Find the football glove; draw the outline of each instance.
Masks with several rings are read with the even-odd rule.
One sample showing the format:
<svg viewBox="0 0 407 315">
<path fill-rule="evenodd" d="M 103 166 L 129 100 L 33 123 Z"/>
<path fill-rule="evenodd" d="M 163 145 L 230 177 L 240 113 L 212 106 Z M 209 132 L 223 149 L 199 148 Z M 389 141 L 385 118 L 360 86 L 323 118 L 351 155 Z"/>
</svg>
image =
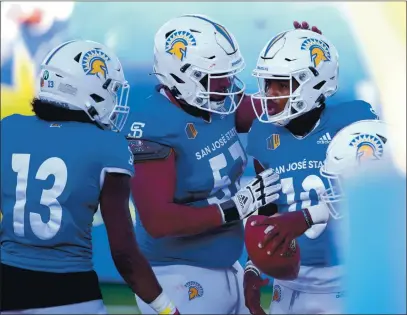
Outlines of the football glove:
<svg viewBox="0 0 407 315">
<path fill-rule="evenodd" d="M 273 202 L 279 198 L 278 192 L 281 190 L 281 185 L 279 181 L 279 175 L 271 169 L 267 169 L 259 174 L 242 188 L 229 200 L 220 204 L 219 205 L 225 223 L 232 222 L 237 220 L 241 220 L 251 215 L 261 207 L 265 205 Z"/>
<path fill-rule="evenodd" d="M 265 286 L 269 283 L 269 279 L 262 279 L 260 275 L 261 275 L 259 269 L 255 267 L 253 263 L 249 260 L 246 264 L 244 274 L 244 281 L 243 286 L 244 290 L 245 304 L 248 309 L 249 309 L 250 313 L 255 315 L 260 314 L 264 315 L 266 314 L 262 308 L 260 302 L 261 293 L 260 291 L 261 287 Z"/>
</svg>

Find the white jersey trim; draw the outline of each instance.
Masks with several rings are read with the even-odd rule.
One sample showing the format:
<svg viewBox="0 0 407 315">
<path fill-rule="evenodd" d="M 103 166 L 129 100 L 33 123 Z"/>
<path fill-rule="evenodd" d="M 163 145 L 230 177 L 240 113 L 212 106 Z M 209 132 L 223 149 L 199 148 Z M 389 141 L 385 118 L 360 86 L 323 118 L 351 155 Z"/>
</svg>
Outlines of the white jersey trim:
<svg viewBox="0 0 407 315">
<path fill-rule="evenodd" d="M 115 173 L 126 174 L 132 177 L 133 175 L 130 171 L 125 169 L 119 168 L 109 167 L 105 167 L 107 168 L 103 168 L 100 175 L 100 190 L 102 190 L 106 174 L 107 173 Z"/>
</svg>

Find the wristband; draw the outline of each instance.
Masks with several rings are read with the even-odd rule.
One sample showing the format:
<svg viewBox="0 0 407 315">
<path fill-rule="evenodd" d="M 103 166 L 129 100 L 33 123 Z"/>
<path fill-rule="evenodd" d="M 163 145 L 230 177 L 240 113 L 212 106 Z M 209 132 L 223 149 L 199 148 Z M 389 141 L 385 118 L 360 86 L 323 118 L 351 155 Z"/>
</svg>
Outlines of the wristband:
<svg viewBox="0 0 407 315">
<path fill-rule="evenodd" d="M 313 224 L 316 224 L 327 223 L 329 218 L 329 210 L 325 203 L 320 203 L 320 204 L 313 206 L 308 207 L 307 209 L 310 216 Z"/>
<path fill-rule="evenodd" d="M 311 228 L 313 224 L 311 223 L 313 223 L 310 215 L 309 214 L 308 209 L 304 209 L 302 210 L 301 210 L 305 219 L 306 223 L 309 229 L 310 228 Z"/>
<path fill-rule="evenodd" d="M 248 260 L 245 266 L 244 273 L 245 271 L 245 273 L 250 271 L 254 272 L 257 276 L 260 276 L 261 274 L 260 270 L 253 264 L 251 260 Z"/>
<path fill-rule="evenodd" d="M 223 213 L 224 222 L 227 223 L 240 220 L 240 215 L 235 203 L 233 200 L 229 200 L 220 204 L 219 205 L 220 208 Z"/>
<path fill-rule="evenodd" d="M 164 292 L 162 292 L 154 301 L 149 304 L 149 306 L 153 309 L 159 314 L 174 314 L 176 310 L 176 307 Z"/>
</svg>

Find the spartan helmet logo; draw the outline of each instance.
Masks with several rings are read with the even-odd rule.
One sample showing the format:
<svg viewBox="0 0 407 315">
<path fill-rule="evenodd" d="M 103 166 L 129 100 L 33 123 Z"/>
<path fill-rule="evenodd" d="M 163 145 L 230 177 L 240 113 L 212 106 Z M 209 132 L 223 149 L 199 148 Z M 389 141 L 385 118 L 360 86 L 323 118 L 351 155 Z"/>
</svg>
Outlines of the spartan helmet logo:
<svg viewBox="0 0 407 315">
<path fill-rule="evenodd" d="M 99 77 L 100 78 L 106 79 L 108 72 L 107 66 L 106 62 L 110 60 L 110 58 L 102 51 L 98 49 L 94 49 L 85 53 L 82 62 L 82 66 L 87 76 L 88 75 L 95 75 Z"/>
<path fill-rule="evenodd" d="M 361 163 L 362 163 L 368 160 L 377 160 L 382 158 L 383 152 L 383 142 L 378 136 L 366 134 L 362 134 L 355 137 L 349 144 L 351 146 L 356 147 L 356 159 Z"/>
<path fill-rule="evenodd" d="M 186 285 L 184 286 L 188 288 L 189 301 L 199 297 L 202 297 L 204 292 L 202 286 L 198 283 L 194 281 L 190 281 L 185 284 Z"/>
<path fill-rule="evenodd" d="M 301 45 L 301 50 L 309 50 L 310 54 L 310 58 L 314 65 L 314 67 L 318 67 L 319 64 L 323 61 L 330 61 L 331 58 L 330 53 L 329 46 L 323 41 L 318 39 L 312 38 L 307 38 Z"/>
<path fill-rule="evenodd" d="M 196 41 L 193 35 L 190 33 L 186 31 L 177 31 L 175 32 L 174 32 L 168 37 L 166 41 L 165 48 L 166 52 L 174 56 L 181 61 L 182 61 L 186 58 L 188 46 L 194 46 L 196 45 Z"/>
</svg>

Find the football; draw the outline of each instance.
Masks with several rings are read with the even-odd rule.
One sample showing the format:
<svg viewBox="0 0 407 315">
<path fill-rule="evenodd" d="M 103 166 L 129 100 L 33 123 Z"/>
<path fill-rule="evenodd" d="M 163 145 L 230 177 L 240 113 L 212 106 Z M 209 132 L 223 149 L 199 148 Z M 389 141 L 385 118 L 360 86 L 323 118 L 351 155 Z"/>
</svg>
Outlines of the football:
<svg viewBox="0 0 407 315">
<path fill-rule="evenodd" d="M 290 250 L 281 256 L 278 251 L 274 255 L 269 255 L 267 252 L 273 241 L 269 242 L 265 248 L 259 248 L 259 244 L 264 238 L 267 232 L 271 228 L 268 226 L 254 226 L 255 221 L 259 221 L 264 220 L 268 216 L 258 215 L 249 216 L 245 226 L 245 243 L 248 254 L 255 266 L 262 272 L 273 278 L 281 280 L 292 280 L 297 278 L 300 267 L 300 249 L 295 239 L 291 242 Z"/>
</svg>

